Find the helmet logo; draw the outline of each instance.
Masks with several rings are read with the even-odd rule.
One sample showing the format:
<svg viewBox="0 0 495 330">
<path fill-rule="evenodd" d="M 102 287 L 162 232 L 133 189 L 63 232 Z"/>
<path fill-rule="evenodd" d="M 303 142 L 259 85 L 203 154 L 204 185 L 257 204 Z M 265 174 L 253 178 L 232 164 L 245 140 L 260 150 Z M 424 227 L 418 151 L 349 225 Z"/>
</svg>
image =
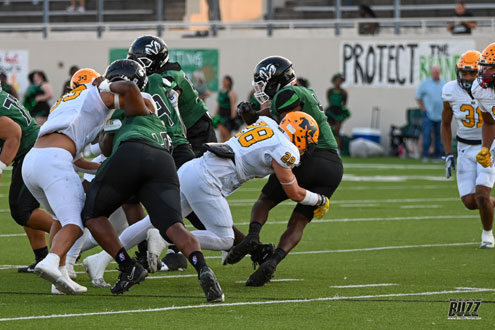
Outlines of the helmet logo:
<svg viewBox="0 0 495 330">
<path fill-rule="evenodd" d="M 155 40 L 152 40 L 151 43 L 145 46 L 145 53 L 148 55 L 157 55 L 160 51 L 161 46 L 159 42 Z"/>
<path fill-rule="evenodd" d="M 258 72 L 259 76 L 264 80 L 266 81 L 269 80 L 276 71 L 276 69 L 274 65 L 272 64 L 270 64 L 265 67 L 261 67 Z"/>
</svg>

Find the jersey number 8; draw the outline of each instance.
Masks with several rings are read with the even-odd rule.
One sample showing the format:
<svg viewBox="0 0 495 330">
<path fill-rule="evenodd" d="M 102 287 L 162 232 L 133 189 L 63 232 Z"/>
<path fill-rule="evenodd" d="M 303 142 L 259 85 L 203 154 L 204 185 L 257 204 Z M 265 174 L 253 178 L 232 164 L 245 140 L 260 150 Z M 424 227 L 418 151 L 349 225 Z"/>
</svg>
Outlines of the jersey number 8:
<svg viewBox="0 0 495 330">
<path fill-rule="evenodd" d="M 240 132 L 235 135 L 238 140 L 239 144 L 243 147 L 248 147 L 260 141 L 268 139 L 274 135 L 274 131 L 265 124 L 267 123 L 257 123 L 259 124 L 250 125 Z"/>
</svg>

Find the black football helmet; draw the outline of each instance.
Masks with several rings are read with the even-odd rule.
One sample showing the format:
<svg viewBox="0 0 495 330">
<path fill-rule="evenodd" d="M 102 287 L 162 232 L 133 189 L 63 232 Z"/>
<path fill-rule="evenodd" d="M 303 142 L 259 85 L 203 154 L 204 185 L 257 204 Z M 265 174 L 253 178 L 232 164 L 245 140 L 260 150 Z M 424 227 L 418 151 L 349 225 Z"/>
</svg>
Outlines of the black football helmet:
<svg viewBox="0 0 495 330">
<path fill-rule="evenodd" d="M 141 64 L 146 70 L 146 74 L 150 75 L 154 73 L 168 62 L 169 56 L 168 48 L 165 42 L 161 38 L 154 36 L 148 35 L 137 38 L 131 45 L 128 51 L 127 58 L 134 60 Z"/>
<path fill-rule="evenodd" d="M 296 81 L 296 76 L 291 63 L 288 59 L 281 56 L 271 56 L 264 59 L 257 64 L 255 68 L 253 85 L 255 90 L 254 95 L 258 101 L 262 104 L 273 98 L 277 91 L 286 86 Z"/>
<path fill-rule="evenodd" d="M 107 68 L 104 74 L 105 78 L 112 82 L 123 80 L 134 82 L 140 90 L 147 84 L 148 80 L 145 70 L 139 63 L 133 60 L 127 59 L 123 59 L 121 60 L 117 60 L 111 63 Z"/>
</svg>

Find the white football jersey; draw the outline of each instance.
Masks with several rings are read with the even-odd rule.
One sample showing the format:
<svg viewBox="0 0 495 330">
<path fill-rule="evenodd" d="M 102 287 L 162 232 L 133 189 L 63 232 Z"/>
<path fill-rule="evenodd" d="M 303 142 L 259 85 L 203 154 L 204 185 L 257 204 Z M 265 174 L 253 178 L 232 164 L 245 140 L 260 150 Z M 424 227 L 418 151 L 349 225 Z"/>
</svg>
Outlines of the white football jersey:
<svg viewBox="0 0 495 330">
<path fill-rule="evenodd" d="M 490 113 L 495 120 L 495 91 L 493 88 L 489 88 L 485 89 L 481 87 L 476 79 L 473 84 L 471 91 L 473 96 L 477 101 L 481 109 L 481 111 Z"/>
<path fill-rule="evenodd" d="M 449 103 L 451 107 L 457 123 L 457 135 L 462 138 L 469 140 L 481 140 L 481 129 L 483 121 L 480 109 L 476 100 L 472 98 L 464 89 L 459 86 L 458 82 L 455 80 L 447 83 L 443 86 L 442 93 L 442 100 Z"/>
<path fill-rule="evenodd" d="M 56 132 L 64 134 L 73 140 L 76 146 L 76 155 L 82 152 L 86 145 L 94 140 L 112 114 L 112 111 L 106 107 L 101 98 L 98 88 L 90 83 L 86 84 L 82 84 L 70 92 L 59 99 L 51 109 L 47 121 L 40 127 L 39 137 L 51 133 Z"/>
<path fill-rule="evenodd" d="M 264 177 L 273 173 L 272 160 L 274 160 L 283 167 L 288 168 L 292 168 L 300 163 L 300 156 L 298 148 L 291 142 L 286 134 L 278 125 L 275 121 L 267 117 L 262 116 L 253 124 L 248 126 L 226 142 L 233 150 L 235 154 L 235 165 L 231 162 L 219 161 L 217 157 L 208 152 L 203 155 L 200 166 L 206 168 L 215 184 L 221 187 L 222 195 L 228 196 L 241 186 L 245 182 L 253 178 L 259 177 Z"/>
</svg>

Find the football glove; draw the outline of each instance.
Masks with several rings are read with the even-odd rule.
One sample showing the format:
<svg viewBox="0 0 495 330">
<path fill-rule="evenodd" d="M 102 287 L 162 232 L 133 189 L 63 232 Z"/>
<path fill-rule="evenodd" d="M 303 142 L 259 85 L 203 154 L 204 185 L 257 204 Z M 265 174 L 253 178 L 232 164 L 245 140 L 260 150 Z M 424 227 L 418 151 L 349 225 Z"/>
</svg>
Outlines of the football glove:
<svg viewBox="0 0 495 330">
<path fill-rule="evenodd" d="M 178 108 L 179 94 L 174 90 L 172 89 L 167 91 L 166 95 L 168 99 L 174 108 L 175 109 L 177 110 Z"/>
<path fill-rule="evenodd" d="M 451 153 L 443 157 L 445 161 L 446 178 L 448 179 L 450 178 L 452 174 L 452 170 L 455 170 L 455 161 L 453 156 Z"/>
<path fill-rule="evenodd" d="M 319 218 L 321 219 L 329 210 L 329 198 L 323 195 L 320 195 L 321 201 L 318 206 L 314 211 L 314 217 Z"/>
<path fill-rule="evenodd" d="M 259 116 L 257 112 L 251 103 L 247 102 L 240 102 L 237 106 L 237 111 L 247 125 L 254 124 L 252 123 L 256 122 Z"/>
<path fill-rule="evenodd" d="M 478 163 L 480 163 L 484 168 L 488 167 L 492 164 L 491 159 L 491 155 L 489 149 L 485 147 L 482 147 L 481 151 L 476 155 L 476 159 Z"/>
</svg>

